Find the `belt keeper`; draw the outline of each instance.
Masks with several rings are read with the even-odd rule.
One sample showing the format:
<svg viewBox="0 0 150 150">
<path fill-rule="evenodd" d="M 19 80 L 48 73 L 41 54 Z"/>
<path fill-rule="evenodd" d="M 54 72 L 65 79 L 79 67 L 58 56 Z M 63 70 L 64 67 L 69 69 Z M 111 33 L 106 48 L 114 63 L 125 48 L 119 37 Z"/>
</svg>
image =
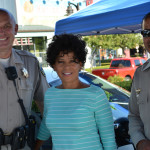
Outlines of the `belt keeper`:
<svg viewBox="0 0 150 150">
<path fill-rule="evenodd" d="M 13 133 L 4 133 L 4 136 L 9 136 Z"/>
</svg>

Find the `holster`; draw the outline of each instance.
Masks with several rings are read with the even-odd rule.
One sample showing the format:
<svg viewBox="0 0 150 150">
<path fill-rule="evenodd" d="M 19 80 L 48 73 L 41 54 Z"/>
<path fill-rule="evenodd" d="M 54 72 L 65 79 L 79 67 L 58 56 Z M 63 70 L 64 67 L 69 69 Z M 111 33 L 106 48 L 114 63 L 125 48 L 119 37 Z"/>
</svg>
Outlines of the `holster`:
<svg viewBox="0 0 150 150">
<path fill-rule="evenodd" d="M 34 148 L 35 142 L 35 128 L 36 124 L 35 117 L 33 116 L 29 116 L 29 123 L 27 125 L 19 127 L 14 130 L 11 135 L 7 136 L 6 134 L 5 136 L 1 128 L 0 129 L 0 150 L 1 150 L 1 146 L 4 145 L 10 144 L 12 150 L 16 150 L 24 148 L 27 141 L 28 146 L 32 149 L 31 150 L 35 149 Z M 11 139 L 12 140 L 5 140 L 7 139 Z M 9 141 L 9 143 L 7 142 Z"/>
<path fill-rule="evenodd" d="M 17 150 L 25 147 L 26 140 L 25 139 L 25 130 L 23 125 L 22 127 L 16 128 L 13 133 L 13 138 L 11 146 L 12 146 L 12 150 Z"/>
</svg>

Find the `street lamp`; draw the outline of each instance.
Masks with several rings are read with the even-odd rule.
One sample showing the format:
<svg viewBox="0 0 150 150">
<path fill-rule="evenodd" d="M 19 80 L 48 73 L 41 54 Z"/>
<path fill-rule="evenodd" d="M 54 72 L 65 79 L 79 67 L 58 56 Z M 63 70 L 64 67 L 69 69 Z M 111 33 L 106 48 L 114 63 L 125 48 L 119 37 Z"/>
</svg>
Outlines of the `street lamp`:
<svg viewBox="0 0 150 150">
<path fill-rule="evenodd" d="M 77 3 L 77 5 L 73 3 L 69 2 L 67 8 L 66 12 L 67 10 L 67 15 L 69 15 L 73 13 L 73 10 L 71 6 L 69 5 L 71 5 L 75 6 L 77 11 L 79 10 L 79 3 Z"/>
</svg>

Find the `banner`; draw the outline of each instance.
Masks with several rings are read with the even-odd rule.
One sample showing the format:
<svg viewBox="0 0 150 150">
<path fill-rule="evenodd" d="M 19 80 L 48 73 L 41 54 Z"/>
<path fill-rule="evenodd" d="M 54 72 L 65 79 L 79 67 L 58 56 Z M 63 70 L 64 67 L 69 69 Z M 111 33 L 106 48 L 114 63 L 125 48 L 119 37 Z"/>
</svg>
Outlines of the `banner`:
<svg viewBox="0 0 150 150">
<path fill-rule="evenodd" d="M 68 2 L 70 2 L 67 0 L 16 0 L 17 10 L 18 24 L 23 26 L 27 25 L 46 26 L 54 28 L 55 26 L 56 21 L 57 21 L 66 17 L 67 17 L 66 8 L 67 10 Z M 75 4 L 80 3 L 80 9 L 85 8 L 86 6 L 86 1 L 77 0 L 75 1 L 70 1 Z M 72 7 L 74 10 L 75 13 L 76 11 L 76 9 L 73 5 Z M 43 27 L 42 28 L 43 30 Z"/>
</svg>

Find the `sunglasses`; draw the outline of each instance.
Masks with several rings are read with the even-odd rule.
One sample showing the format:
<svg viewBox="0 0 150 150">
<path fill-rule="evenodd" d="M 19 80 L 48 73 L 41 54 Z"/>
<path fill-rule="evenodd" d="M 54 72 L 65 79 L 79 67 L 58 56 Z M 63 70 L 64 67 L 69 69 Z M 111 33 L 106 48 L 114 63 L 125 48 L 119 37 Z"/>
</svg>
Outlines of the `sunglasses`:
<svg viewBox="0 0 150 150">
<path fill-rule="evenodd" d="M 141 33 L 143 37 L 150 37 L 150 29 L 146 30 L 142 30 Z"/>
</svg>

